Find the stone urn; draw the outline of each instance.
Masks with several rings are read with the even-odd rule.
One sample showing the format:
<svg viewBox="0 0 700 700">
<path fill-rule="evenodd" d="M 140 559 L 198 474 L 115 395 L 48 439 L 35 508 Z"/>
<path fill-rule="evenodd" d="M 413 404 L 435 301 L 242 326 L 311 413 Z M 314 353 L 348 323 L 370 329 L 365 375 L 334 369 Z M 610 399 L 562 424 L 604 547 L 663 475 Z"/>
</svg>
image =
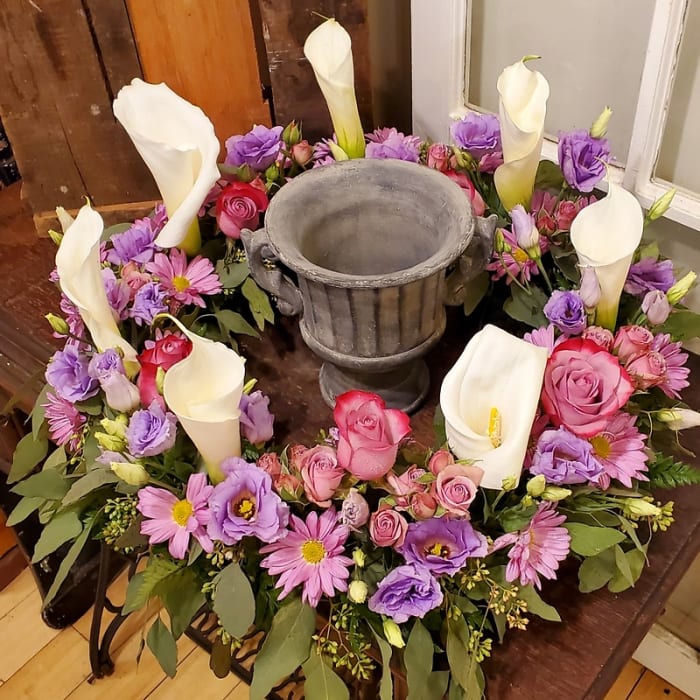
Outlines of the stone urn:
<svg viewBox="0 0 700 700">
<path fill-rule="evenodd" d="M 251 272 L 256 282 L 274 296 L 281 314 L 300 315 L 301 335 L 310 349 L 324 361 L 318 378 L 324 401 L 333 406 L 337 395 L 354 388 L 381 394 L 388 406 L 414 412 L 427 395 L 430 377 L 423 356 L 441 337 L 446 327 L 444 303 L 462 301 L 465 282 L 484 268 L 490 249 L 496 218 L 476 220 L 465 192 L 445 175 L 426 167 L 397 160 L 355 159 L 312 169 L 292 180 L 276 194 L 267 211 L 263 230 L 241 232 Z M 446 269 L 455 263 L 451 281 L 446 285 Z"/>
</svg>

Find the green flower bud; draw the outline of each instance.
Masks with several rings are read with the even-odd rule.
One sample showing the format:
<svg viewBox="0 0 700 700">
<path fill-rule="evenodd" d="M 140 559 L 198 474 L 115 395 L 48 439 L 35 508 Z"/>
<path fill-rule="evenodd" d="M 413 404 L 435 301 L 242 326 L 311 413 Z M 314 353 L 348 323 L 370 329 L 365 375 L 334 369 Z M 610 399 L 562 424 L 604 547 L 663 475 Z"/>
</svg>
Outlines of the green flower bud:
<svg viewBox="0 0 700 700">
<path fill-rule="evenodd" d="M 243 393 L 247 395 L 249 395 L 257 383 L 258 380 L 256 378 L 252 378 L 244 385 L 243 389 Z"/>
<path fill-rule="evenodd" d="M 301 130 L 293 119 L 284 129 L 282 133 L 282 139 L 286 145 L 290 147 L 298 143 L 301 139 Z"/>
<path fill-rule="evenodd" d="M 556 502 L 564 499 L 570 496 L 573 493 L 570 489 L 548 485 L 541 494 L 541 498 L 546 501 Z"/>
<path fill-rule="evenodd" d="M 541 474 L 534 477 L 528 481 L 527 486 L 527 493 L 531 496 L 535 497 L 539 497 L 543 493 L 546 488 L 546 481 L 545 476 Z"/>
<path fill-rule="evenodd" d="M 63 234 L 56 231 L 52 229 L 49 229 L 48 234 L 49 236 L 56 246 L 60 246 L 61 242 L 63 238 Z"/>
<path fill-rule="evenodd" d="M 657 420 L 668 425 L 669 429 L 676 431 L 686 429 L 700 425 L 700 413 L 690 409 L 680 408 L 674 409 L 664 409 L 657 411 L 654 415 Z"/>
<path fill-rule="evenodd" d="M 456 147 L 453 150 L 455 160 L 455 164 L 458 168 L 467 170 L 475 166 L 475 161 L 473 157 L 466 151 L 460 148 Z"/>
<path fill-rule="evenodd" d="M 163 368 L 159 366 L 156 372 L 155 382 L 157 391 L 162 395 L 163 393 L 163 385 L 166 372 Z"/>
<path fill-rule="evenodd" d="M 388 642 L 393 646 L 397 648 L 405 648 L 405 643 L 400 628 L 393 620 L 386 618 L 383 623 L 383 631 Z"/>
<path fill-rule="evenodd" d="M 328 145 L 333 156 L 336 161 L 342 161 L 349 160 L 349 156 L 338 144 L 333 141 L 329 141 Z"/>
<path fill-rule="evenodd" d="M 275 164 L 271 164 L 264 172 L 265 178 L 268 182 L 274 182 L 278 180 L 280 176 L 281 172 L 279 166 Z"/>
<path fill-rule="evenodd" d="M 656 517 L 662 513 L 661 509 L 657 506 L 643 498 L 628 498 L 623 501 L 624 512 L 629 515 L 636 518 L 647 517 Z"/>
<path fill-rule="evenodd" d="M 647 212 L 646 217 L 647 222 L 653 221 L 663 216 L 670 206 L 677 191 L 675 187 L 666 192 L 653 203 Z"/>
<path fill-rule="evenodd" d="M 70 330 L 68 325 L 64 319 L 52 313 L 45 314 L 45 317 L 51 327 L 55 332 L 64 335 L 68 335 Z"/>
<path fill-rule="evenodd" d="M 353 551 L 352 556 L 354 562 L 357 567 L 362 568 L 366 565 L 366 558 L 364 552 L 358 548 Z"/>
<path fill-rule="evenodd" d="M 592 125 L 589 132 L 591 137 L 598 139 L 605 137 L 610 119 L 613 113 L 609 106 L 606 106 Z"/>
<path fill-rule="evenodd" d="M 110 467 L 115 474 L 123 481 L 130 485 L 139 487 L 145 485 L 149 480 L 149 475 L 145 468 L 140 463 L 118 462 L 111 462 Z"/>
<path fill-rule="evenodd" d="M 95 438 L 99 446 L 108 451 L 120 452 L 126 448 L 126 440 L 122 437 L 102 432 L 95 432 Z"/>
<path fill-rule="evenodd" d="M 515 477 L 510 476 L 503 479 L 501 487 L 503 491 L 510 491 L 515 489 L 518 485 L 519 479 Z"/>
<path fill-rule="evenodd" d="M 125 438 L 126 428 L 128 424 L 128 417 L 124 414 L 118 414 L 115 419 L 111 420 L 107 418 L 103 418 L 99 423 L 108 435 Z"/>
<path fill-rule="evenodd" d="M 678 281 L 667 291 L 666 295 L 669 302 L 673 307 L 680 302 L 688 293 L 695 282 L 697 277 L 696 273 L 691 271 Z"/>
<path fill-rule="evenodd" d="M 353 603 L 362 604 L 366 601 L 368 593 L 368 586 L 363 580 L 354 580 L 349 584 L 348 593 L 348 597 Z"/>
</svg>

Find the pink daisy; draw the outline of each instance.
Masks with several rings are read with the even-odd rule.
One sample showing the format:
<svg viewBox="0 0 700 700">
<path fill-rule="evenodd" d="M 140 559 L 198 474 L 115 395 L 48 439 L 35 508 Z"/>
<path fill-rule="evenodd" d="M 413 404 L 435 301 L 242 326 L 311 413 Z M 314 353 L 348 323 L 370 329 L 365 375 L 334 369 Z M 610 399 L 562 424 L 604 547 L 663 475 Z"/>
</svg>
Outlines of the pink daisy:
<svg viewBox="0 0 700 700">
<path fill-rule="evenodd" d="M 166 489 L 151 487 L 146 487 L 139 490 L 137 508 L 145 518 L 141 525 L 141 534 L 148 535 L 150 544 L 155 544 L 167 541 L 170 554 L 177 559 L 183 559 L 186 555 L 191 535 L 197 540 L 205 552 L 212 552 L 213 544 L 205 529 L 210 517 L 208 500 L 213 490 L 212 486 L 207 484 L 206 473 L 191 474 L 187 483 L 185 498 L 181 499 Z"/>
<path fill-rule="evenodd" d="M 652 343 L 651 349 L 660 353 L 664 358 L 666 362 L 666 374 L 663 382 L 657 386 L 670 398 L 680 398 L 679 391 L 689 386 L 688 378 L 690 371 L 685 365 L 688 359 L 688 354 L 681 351 L 681 342 L 672 342 L 669 334 L 660 333 L 656 335 Z"/>
<path fill-rule="evenodd" d="M 632 485 L 632 479 L 647 481 L 645 474 L 647 470 L 647 457 L 644 441 L 646 437 L 635 426 L 636 417 L 622 411 L 613 416 L 604 431 L 589 440 L 593 448 L 593 453 L 598 462 L 603 466 L 604 472 L 601 476 L 598 483 L 600 488 L 605 489 L 609 487 L 611 479 L 616 479 L 630 489 Z"/>
<path fill-rule="evenodd" d="M 171 248 L 169 255 L 158 253 L 154 256 L 153 261 L 147 264 L 146 269 L 154 275 L 171 298 L 183 304 L 195 304 L 201 307 L 206 307 L 201 294 L 216 294 L 222 291 L 221 282 L 213 267 L 211 261 L 198 255 L 188 265 L 186 253 L 175 248 Z"/>
<path fill-rule="evenodd" d="M 526 251 L 518 246 L 515 235 L 509 229 L 501 229 L 505 241 L 511 248 L 511 252 L 505 252 L 499 255 L 495 252 L 485 269 L 493 272 L 492 279 L 497 280 L 507 275 L 506 281 L 509 285 L 514 277 L 522 282 L 529 281 L 533 275 L 539 274 L 536 262 L 530 258 Z M 540 236 L 541 244 L 544 237 Z"/>
<path fill-rule="evenodd" d="M 535 329 L 532 331 L 524 334 L 523 339 L 533 345 L 546 348 L 550 357 L 555 347 L 567 339 L 563 334 L 555 339 L 555 327 L 552 323 L 547 326 Z"/>
<path fill-rule="evenodd" d="M 508 554 L 509 562 L 506 569 L 506 580 L 510 582 L 517 580 L 523 585 L 533 585 L 540 589 L 541 585 L 539 575 L 549 579 L 555 579 L 559 563 L 565 559 L 569 553 L 570 536 L 566 528 L 560 526 L 566 519 L 564 515 L 557 513 L 553 503 L 541 503 L 527 528 L 518 532 L 509 533 L 497 538 L 490 550 L 495 551 L 511 544 L 513 545 Z"/>
<path fill-rule="evenodd" d="M 260 563 L 273 575 L 281 574 L 276 584 L 276 588 L 283 588 L 279 598 L 285 598 L 298 584 L 303 584 L 302 599 L 312 607 L 316 607 L 323 593 L 331 597 L 338 591 L 347 591 L 349 572 L 347 567 L 353 564 L 352 559 L 342 555 L 344 544 L 349 534 L 349 530 L 345 525 L 338 524 L 336 512 L 332 509 L 328 509 L 320 516 L 315 512 L 310 513 L 305 522 L 295 516 L 291 516 L 291 528 L 282 540 L 262 547 L 259 552 L 269 555 Z"/>
<path fill-rule="evenodd" d="M 71 402 L 50 392 L 46 394 L 47 403 L 41 405 L 45 410 L 45 417 L 49 426 L 50 437 L 57 445 L 67 445 L 69 451 L 74 452 L 78 449 L 82 435 L 82 429 L 86 422 L 85 416 L 79 412 Z"/>
</svg>

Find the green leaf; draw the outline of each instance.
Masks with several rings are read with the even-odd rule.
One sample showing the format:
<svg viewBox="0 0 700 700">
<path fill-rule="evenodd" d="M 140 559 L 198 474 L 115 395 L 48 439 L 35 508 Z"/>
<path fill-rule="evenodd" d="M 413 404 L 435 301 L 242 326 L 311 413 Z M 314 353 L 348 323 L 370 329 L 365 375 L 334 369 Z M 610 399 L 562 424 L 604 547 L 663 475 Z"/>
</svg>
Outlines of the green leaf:
<svg viewBox="0 0 700 700">
<path fill-rule="evenodd" d="M 175 640 L 169 630 L 158 617 L 149 630 L 146 641 L 148 647 L 156 658 L 164 672 L 171 678 L 175 676 L 177 668 L 177 649 Z"/>
<path fill-rule="evenodd" d="M 584 559 L 579 569 L 579 590 L 584 593 L 592 592 L 601 588 L 607 584 L 617 571 L 614 551 L 609 548 L 598 555 Z"/>
<path fill-rule="evenodd" d="M 46 383 L 37 397 L 33 408 L 31 414 L 32 436 L 36 441 L 39 437 L 41 429 L 44 424 L 45 414 L 45 409 L 43 405 L 47 400 L 47 395 L 51 387 Z"/>
<path fill-rule="evenodd" d="M 658 242 L 654 241 L 646 243 L 639 247 L 635 255 L 635 260 L 642 260 L 646 258 L 651 258 L 655 261 L 659 261 L 660 253 Z"/>
<path fill-rule="evenodd" d="M 46 499 L 39 497 L 23 497 L 17 504 L 9 516 L 6 523 L 10 527 L 14 526 L 24 520 L 32 513 L 40 507 L 46 502 Z"/>
<path fill-rule="evenodd" d="M 170 629 L 176 640 L 181 636 L 197 612 L 205 604 L 206 599 L 201 589 L 201 583 L 193 570 L 187 568 L 168 577 L 156 587 L 157 593 L 164 605 L 170 617 Z"/>
<path fill-rule="evenodd" d="M 543 313 L 543 309 L 548 300 L 546 293 L 535 285 L 530 285 L 530 295 L 516 284 L 511 284 L 511 297 L 504 303 L 503 308 L 509 316 L 534 328 L 538 328 L 547 324 L 547 320 Z"/>
<path fill-rule="evenodd" d="M 264 330 L 265 320 L 272 324 L 274 321 L 274 314 L 268 295 L 256 284 L 252 278 L 248 277 L 243 284 L 241 288 L 244 297 L 248 300 L 251 311 L 258 327 L 261 331 Z"/>
<path fill-rule="evenodd" d="M 525 527 L 532 519 L 537 509 L 537 503 L 527 506 L 520 503 L 515 506 L 505 509 L 498 514 L 497 517 L 503 528 L 506 533 L 517 531 Z"/>
<path fill-rule="evenodd" d="M 53 552 L 66 542 L 79 536 L 82 531 L 82 524 L 78 515 L 74 509 L 68 509 L 60 512 L 52 517 L 52 518 L 43 529 L 35 547 L 31 562 L 36 563 Z"/>
<path fill-rule="evenodd" d="M 64 466 L 67 462 L 67 458 L 65 450 L 63 446 L 60 446 L 50 454 L 46 459 L 42 468 L 43 470 L 54 469 L 58 470 Z"/>
<path fill-rule="evenodd" d="M 302 665 L 305 677 L 304 688 L 304 697 L 308 700 L 349 700 L 349 690 L 343 681 L 330 667 L 320 655 L 313 651 Z"/>
<path fill-rule="evenodd" d="M 76 502 L 93 491 L 105 485 L 115 483 L 119 480 L 116 474 L 110 468 L 101 468 L 90 471 L 84 476 L 74 481 L 62 501 L 63 505 L 68 505 Z"/>
<path fill-rule="evenodd" d="M 408 639 L 404 652 L 404 660 L 407 671 L 408 700 L 423 700 L 427 694 L 432 670 L 434 650 L 431 635 L 417 618 Z"/>
<path fill-rule="evenodd" d="M 255 599 L 250 582 L 237 562 L 233 562 L 223 569 L 219 575 L 214 594 L 213 608 L 225 630 L 232 636 L 236 638 L 242 638 L 253 623 L 255 616 Z"/>
<path fill-rule="evenodd" d="M 241 285 L 250 273 L 248 264 L 246 260 L 238 262 L 227 262 L 222 258 L 217 261 L 215 268 L 224 289 L 232 289 Z"/>
<path fill-rule="evenodd" d="M 110 240 L 112 236 L 117 234 L 122 233 L 130 229 L 134 225 L 131 223 L 118 223 L 105 228 L 101 236 L 101 241 L 105 242 Z"/>
<path fill-rule="evenodd" d="M 18 443 L 13 456 L 12 465 L 7 479 L 7 483 L 14 483 L 22 479 L 28 475 L 46 455 L 48 450 L 48 438 L 40 436 L 36 440 L 31 432 L 22 438 Z"/>
<path fill-rule="evenodd" d="M 613 580 L 617 577 L 618 573 L 626 581 L 627 585 L 626 587 L 632 587 L 636 581 L 633 578 L 629 562 L 626 557 L 623 549 L 618 544 L 613 549 L 615 555 L 615 559 L 618 571 Z"/>
<path fill-rule="evenodd" d="M 223 335 L 231 335 L 235 336 L 239 334 L 249 335 L 257 338 L 259 335 L 255 328 L 249 324 L 241 314 L 227 309 L 223 309 L 216 312 L 215 315 L 220 326 Z"/>
<path fill-rule="evenodd" d="M 443 700 L 447 691 L 450 675 L 449 671 L 435 671 L 430 674 L 426 691 L 424 696 L 425 700 Z"/>
<path fill-rule="evenodd" d="M 439 403 L 435 409 L 433 420 L 433 424 L 435 439 L 435 448 L 438 449 L 442 448 L 447 442 L 445 423 L 445 418 Z"/>
<path fill-rule="evenodd" d="M 392 656 L 392 646 L 385 640 L 383 636 L 371 628 L 379 648 L 382 664 L 382 674 L 379 689 L 379 700 L 393 700 L 393 680 L 390 663 Z"/>
<path fill-rule="evenodd" d="M 624 565 L 616 556 L 616 561 L 618 570 L 613 576 L 608 585 L 608 589 L 613 593 L 618 593 L 634 586 L 641 575 L 646 561 L 646 556 L 644 552 L 636 549 L 622 554 L 625 560 Z"/>
<path fill-rule="evenodd" d="M 466 690 L 470 684 L 470 676 L 472 669 L 470 662 L 470 658 L 469 651 L 467 646 L 470 635 L 465 618 L 461 616 L 459 618 L 448 618 L 448 628 L 446 644 L 446 650 L 449 666 L 453 677 L 458 682 L 460 686 Z"/>
<path fill-rule="evenodd" d="M 482 300 L 486 295 L 489 289 L 490 283 L 490 278 L 488 272 L 484 272 L 479 274 L 471 280 L 465 283 L 466 293 L 465 300 L 463 304 L 463 310 L 466 317 L 472 314 Z"/>
<path fill-rule="evenodd" d="M 122 611 L 122 615 L 127 615 L 145 606 L 150 597 L 151 590 L 146 588 L 144 584 L 144 572 L 138 572 L 130 578 L 126 591 L 125 600 Z"/>
<path fill-rule="evenodd" d="M 55 596 L 59 589 L 86 543 L 88 539 L 96 517 L 97 516 L 93 516 L 84 523 L 82 531 L 69 549 L 61 563 L 52 584 L 49 589 L 43 602 L 44 609 L 48 606 Z"/>
<path fill-rule="evenodd" d="M 618 543 L 622 542 L 626 536 L 620 531 L 610 528 L 596 527 L 578 523 L 567 522 L 564 525 L 571 536 L 571 550 L 583 556 L 587 557 L 594 556 Z"/>
<path fill-rule="evenodd" d="M 695 338 L 700 336 L 700 315 L 690 310 L 675 310 L 669 316 L 665 323 L 657 329 L 658 331 L 671 334 L 674 340 L 679 341 L 683 341 Z"/>
<path fill-rule="evenodd" d="M 528 611 L 537 616 L 543 619 L 557 622 L 561 621 L 560 615 L 554 607 L 546 603 L 540 596 L 532 584 L 518 588 L 518 597 L 527 603 Z"/>
<path fill-rule="evenodd" d="M 122 615 L 126 615 L 144 606 L 152 596 L 156 595 L 155 588 L 164 580 L 180 570 L 180 566 L 169 558 L 156 556 L 150 556 L 145 570 L 133 576 L 128 585 Z"/>
<path fill-rule="evenodd" d="M 29 477 L 23 481 L 15 485 L 11 490 L 16 494 L 24 496 L 41 497 L 48 500 L 61 500 L 66 494 L 70 486 L 70 481 L 62 476 L 56 470 L 42 471 Z"/>
<path fill-rule="evenodd" d="M 546 159 L 540 161 L 538 166 L 534 185 L 535 189 L 550 190 L 560 190 L 564 184 L 564 177 L 561 168 L 557 163 Z"/>
<path fill-rule="evenodd" d="M 648 468 L 649 486 L 652 488 L 674 488 L 678 486 L 700 484 L 700 470 L 692 466 L 679 461 L 675 461 L 673 457 L 656 452 L 653 460 L 648 463 Z"/>
<path fill-rule="evenodd" d="M 315 630 L 315 611 L 299 599 L 296 599 L 282 606 L 273 619 L 271 628 L 255 661 L 253 678 L 250 689 L 250 700 L 263 700 L 278 681 L 294 672 L 309 657 L 311 640 Z"/>
</svg>

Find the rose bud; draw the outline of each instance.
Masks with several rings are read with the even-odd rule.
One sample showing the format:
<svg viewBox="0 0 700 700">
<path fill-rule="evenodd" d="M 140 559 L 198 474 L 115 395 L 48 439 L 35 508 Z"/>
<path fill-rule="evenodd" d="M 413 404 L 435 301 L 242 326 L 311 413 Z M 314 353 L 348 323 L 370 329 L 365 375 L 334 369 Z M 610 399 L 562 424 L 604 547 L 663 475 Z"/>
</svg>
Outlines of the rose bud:
<svg viewBox="0 0 700 700">
<path fill-rule="evenodd" d="M 291 151 L 293 159 L 298 165 L 303 166 L 307 164 L 311 159 L 313 155 L 313 147 L 305 140 L 303 140 L 291 147 Z"/>
<path fill-rule="evenodd" d="M 650 290 L 645 296 L 641 305 L 642 310 L 646 315 L 649 321 L 653 325 L 659 325 L 664 323 L 667 319 L 671 311 L 671 307 L 665 293 L 660 290 Z"/>
</svg>

